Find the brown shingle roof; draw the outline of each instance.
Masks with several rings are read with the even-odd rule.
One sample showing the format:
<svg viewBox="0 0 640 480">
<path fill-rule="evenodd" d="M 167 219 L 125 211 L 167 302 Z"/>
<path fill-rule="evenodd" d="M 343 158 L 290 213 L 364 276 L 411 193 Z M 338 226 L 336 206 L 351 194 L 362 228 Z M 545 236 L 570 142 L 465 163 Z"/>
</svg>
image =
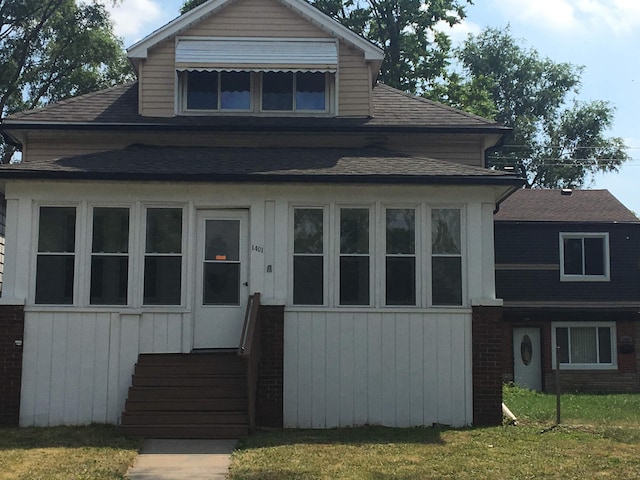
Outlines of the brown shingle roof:
<svg viewBox="0 0 640 480">
<path fill-rule="evenodd" d="M 563 194 L 561 190 L 537 189 L 522 189 L 517 191 L 502 203 L 498 212 L 493 218 L 497 221 L 546 222 L 583 222 L 626 223 L 630 222 L 639 223 L 639 219 L 607 190 L 573 190 L 570 195 Z"/>
<path fill-rule="evenodd" d="M 50 178 L 188 181 L 286 181 L 377 183 L 476 184 L 521 185 L 521 181 L 512 175 L 476 167 L 401 154 L 380 149 L 298 148 L 238 148 L 174 147 L 134 145 L 127 148 L 98 153 L 4 165 L 0 165 L 0 178 Z"/>
<path fill-rule="evenodd" d="M 384 128 L 434 128 L 503 131 L 503 127 L 489 120 L 418 97 L 411 96 L 385 85 L 379 84 L 373 89 L 372 100 L 373 116 L 368 118 L 310 117 L 283 117 L 179 116 L 170 118 L 146 117 L 138 115 L 138 83 L 131 83 L 76 97 L 37 109 L 16 113 L 6 118 L 3 122 L 6 129 L 20 125 L 28 127 L 30 123 L 39 124 L 74 124 L 111 125 L 130 124 L 164 126 L 244 128 L 289 128 L 300 129 L 313 128 L 328 129 L 361 128 L 369 129 Z"/>
</svg>

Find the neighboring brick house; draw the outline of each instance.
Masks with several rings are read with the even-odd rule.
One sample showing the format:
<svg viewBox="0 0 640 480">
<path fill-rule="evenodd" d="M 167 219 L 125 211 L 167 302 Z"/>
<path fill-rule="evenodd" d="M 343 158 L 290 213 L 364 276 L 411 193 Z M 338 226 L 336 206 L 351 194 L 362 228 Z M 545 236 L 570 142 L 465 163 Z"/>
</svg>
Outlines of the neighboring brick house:
<svg viewBox="0 0 640 480">
<path fill-rule="evenodd" d="M 230 436 L 245 433 L 252 386 L 243 387 L 236 377 L 242 370 L 228 353 L 239 346 L 249 294 L 260 293 L 262 355 L 258 368 L 256 412 L 257 424 L 317 428 L 369 424 L 396 426 L 494 424 L 501 422 L 501 371 L 498 367 L 501 307 L 494 290 L 493 213 L 496 204 L 523 184 L 516 176 L 483 168 L 485 151 L 500 142 L 507 129 L 497 123 L 376 83 L 383 51 L 301 0 L 210 0 L 150 34 L 128 50 L 139 81 L 3 118 L 0 133 L 22 149 L 22 163 L 0 166 L 1 187 L 7 202 L 6 258 L 2 301 L 9 319 L 11 304 L 24 306 L 24 340 L 20 424 L 25 425 L 124 423 L 141 433 L 158 436 Z"/>
<path fill-rule="evenodd" d="M 495 216 L 496 274 L 496 294 L 504 300 L 503 316 L 510 328 L 506 329 L 505 345 L 506 379 L 537 390 L 553 391 L 555 387 L 555 364 L 559 359 L 562 389 L 566 391 L 605 392 L 640 392 L 640 220 L 606 190 L 557 190 L 521 189 L 503 202 Z"/>
</svg>

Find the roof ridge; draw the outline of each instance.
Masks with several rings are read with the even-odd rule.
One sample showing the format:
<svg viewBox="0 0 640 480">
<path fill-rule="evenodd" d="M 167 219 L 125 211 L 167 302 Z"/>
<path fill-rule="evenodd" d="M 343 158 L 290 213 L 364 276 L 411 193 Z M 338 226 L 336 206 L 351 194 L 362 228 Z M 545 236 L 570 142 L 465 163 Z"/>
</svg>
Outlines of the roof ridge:
<svg viewBox="0 0 640 480">
<path fill-rule="evenodd" d="M 500 123 L 486 118 L 445 104 L 440 102 L 416 95 L 411 94 L 385 84 L 379 81 L 374 87 L 374 89 L 378 87 L 384 87 L 383 88 L 411 99 L 440 108 L 480 121 L 487 123 L 489 125 L 500 125 Z"/>
</svg>

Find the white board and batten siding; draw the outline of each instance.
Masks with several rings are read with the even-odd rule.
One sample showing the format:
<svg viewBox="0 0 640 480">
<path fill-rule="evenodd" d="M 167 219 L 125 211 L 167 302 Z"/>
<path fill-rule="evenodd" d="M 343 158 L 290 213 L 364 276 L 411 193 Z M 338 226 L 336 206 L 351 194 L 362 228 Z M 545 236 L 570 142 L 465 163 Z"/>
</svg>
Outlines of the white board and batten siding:
<svg viewBox="0 0 640 480">
<path fill-rule="evenodd" d="M 77 312 L 61 311 L 56 313 L 46 312 L 26 312 L 24 350 L 29 353 L 24 356 L 20 421 L 20 426 L 79 425 L 93 423 L 118 423 L 131 382 L 133 367 L 140 353 L 181 353 L 186 345 L 190 345 L 192 335 L 190 318 L 180 313 L 159 313 L 127 314 L 103 312 Z"/>
<path fill-rule="evenodd" d="M 289 310 L 285 315 L 284 427 L 313 428 L 327 428 L 370 424 L 399 427 L 440 424 L 462 426 L 472 423 L 471 330 L 471 317 L 470 313 L 396 312 L 370 312 L 344 311 L 318 312 Z"/>
</svg>

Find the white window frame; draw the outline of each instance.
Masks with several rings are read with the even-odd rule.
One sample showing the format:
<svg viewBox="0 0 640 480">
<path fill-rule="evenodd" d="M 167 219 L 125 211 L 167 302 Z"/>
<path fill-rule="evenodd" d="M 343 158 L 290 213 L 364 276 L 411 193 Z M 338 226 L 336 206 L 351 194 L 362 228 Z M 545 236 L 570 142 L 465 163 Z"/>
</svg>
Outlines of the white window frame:
<svg viewBox="0 0 640 480">
<path fill-rule="evenodd" d="M 290 205 L 289 212 L 289 230 L 288 234 L 289 268 L 289 304 L 297 308 L 320 308 L 325 307 L 330 303 L 329 288 L 329 276 L 328 259 L 330 250 L 329 223 L 330 210 L 327 205 L 315 204 L 296 204 Z M 323 214 L 322 223 L 323 233 L 322 231 L 323 243 L 322 255 L 323 289 L 322 304 L 298 304 L 294 303 L 294 259 L 296 255 L 302 255 L 316 256 L 319 254 L 296 254 L 294 250 L 295 233 L 294 228 L 294 217 L 296 209 L 321 210 Z"/>
<path fill-rule="evenodd" d="M 446 204 L 439 205 L 438 204 L 426 205 L 423 221 L 425 226 L 425 243 L 423 248 L 425 251 L 425 260 L 423 263 L 425 271 L 423 277 L 426 278 L 426 296 L 429 307 L 436 308 L 451 309 L 468 307 L 469 299 L 468 300 L 467 260 L 466 210 L 464 205 Z M 450 304 L 452 305 L 444 304 L 434 305 L 433 300 L 433 257 L 446 258 L 461 258 L 461 303 L 458 305 Z M 432 236 L 433 232 L 432 215 L 432 210 L 458 210 L 460 217 L 460 254 L 434 254 L 433 249 Z"/>
<path fill-rule="evenodd" d="M 139 291 L 139 298 L 136 298 L 135 303 L 139 302 L 143 309 L 154 309 L 159 308 L 164 310 L 172 308 L 177 308 L 184 307 L 185 303 L 187 283 L 187 274 L 186 257 L 185 253 L 187 248 L 188 226 L 188 212 L 183 204 L 158 204 L 142 203 L 141 223 L 140 221 L 141 229 L 139 233 L 141 239 L 139 256 L 140 258 L 140 264 L 138 268 L 141 273 L 137 282 L 137 291 Z M 144 286 L 145 264 L 147 256 L 177 256 L 177 254 L 147 254 L 146 249 L 146 237 L 147 215 L 149 209 L 172 209 L 181 210 L 182 214 L 182 224 L 181 247 L 181 280 L 180 303 L 163 305 L 159 304 L 144 304 Z"/>
<path fill-rule="evenodd" d="M 384 301 L 378 298 L 379 289 L 376 288 L 375 280 L 376 276 L 376 257 L 379 256 L 374 239 L 375 228 L 378 211 L 373 204 L 336 204 L 335 208 L 333 238 L 335 242 L 335 246 L 333 250 L 335 252 L 333 269 L 334 273 L 334 288 L 333 293 L 335 300 L 335 305 L 340 308 L 370 308 L 383 305 Z M 340 261 L 343 256 L 348 257 L 369 257 L 369 304 L 340 304 Z M 340 240 L 341 232 L 340 228 L 341 212 L 344 209 L 354 209 L 367 210 L 369 222 L 368 227 L 369 232 L 368 254 L 341 254 Z"/>
<path fill-rule="evenodd" d="M 555 370 L 557 363 L 557 351 L 556 328 L 569 328 L 569 346 L 570 344 L 570 329 L 573 328 L 610 328 L 611 349 L 612 363 L 560 363 L 560 370 L 615 370 L 618 368 L 617 359 L 617 341 L 616 322 L 553 322 L 551 326 L 552 328 L 552 369 Z M 598 336 L 596 333 L 596 341 L 599 341 Z"/>
<path fill-rule="evenodd" d="M 559 232 L 559 252 L 560 280 L 564 282 L 597 282 L 610 281 L 610 253 L 609 232 Z M 584 239 L 586 238 L 599 238 L 603 239 L 604 251 L 604 275 L 565 274 L 564 269 L 564 239 Z M 583 270 L 584 268 L 584 247 L 583 249 Z"/>
<path fill-rule="evenodd" d="M 140 243 L 136 241 L 139 237 L 139 229 L 135 225 L 140 225 L 139 218 L 139 204 L 107 204 L 98 203 L 89 205 L 87 209 L 86 226 L 87 239 L 86 248 L 86 262 L 85 267 L 87 280 L 84 293 L 84 303 L 91 308 L 128 308 L 142 303 L 141 294 L 137 296 L 134 287 L 137 282 L 134 279 L 139 277 L 138 273 L 136 257 L 140 258 L 139 252 L 135 251 L 135 246 Z M 93 248 L 93 240 L 94 210 L 97 208 L 126 208 L 129 212 L 129 228 L 127 257 L 128 261 L 127 284 L 127 301 L 123 304 L 95 304 L 91 303 L 91 278 L 92 260 L 94 255 Z M 124 256 L 121 254 L 105 255 L 108 256 Z"/>
<path fill-rule="evenodd" d="M 32 243 L 32 264 L 30 270 L 31 274 L 30 289 L 30 298 L 33 305 L 37 307 L 56 308 L 70 308 L 78 305 L 78 301 L 80 297 L 79 288 L 81 284 L 79 277 L 81 273 L 81 257 L 82 239 L 81 232 L 82 228 L 83 212 L 81 203 L 77 202 L 64 203 L 62 202 L 44 202 L 34 204 L 32 231 L 34 233 Z M 74 250 L 73 254 L 74 258 L 74 273 L 72 303 L 64 304 L 36 303 L 37 265 L 38 256 L 42 254 L 39 250 L 40 216 L 42 207 L 63 208 L 75 208 L 75 227 Z"/>
<path fill-rule="evenodd" d="M 221 109 L 221 73 L 234 73 L 221 70 L 213 70 L 206 73 L 216 73 L 218 77 L 218 88 L 217 97 L 218 108 L 214 109 L 188 109 L 188 82 L 187 78 L 190 73 L 200 73 L 196 70 L 190 70 L 188 71 L 182 71 L 178 73 L 180 111 L 185 114 L 196 115 L 209 114 L 213 113 L 218 114 L 233 114 L 233 115 L 250 113 L 255 111 L 255 76 L 253 72 L 249 72 L 250 84 L 250 91 L 249 95 L 250 101 L 250 105 L 248 109 Z"/>
<path fill-rule="evenodd" d="M 379 255 L 376 251 L 377 256 L 381 257 L 380 262 L 376 262 L 381 272 L 380 277 L 379 287 L 377 291 L 381 292 L 379 302 L 376 303 L 387 308 L 397 309 L 402 308 L 416 308 L 425 307 L 424 302 L 425 297 L 423 294 L 423 281 L 424 277 L 423 272 L 426 267 L 424 260 L 423 243 L 424 220 L 421 205 L 411 204 L 385 204 L 382 207 L 380 226 L 380 231 L 377 238 L 382 238 Z M 415 260 L 415 273 L 414 284 L 416 299 L 414 305 L 393 305 L 387 304 L 387 293 L 386 289 L 387 271 L 386 262 L 388 257 L 395 258 L 408 258 L 413 257 Z M 387 254 L 387 233 L 386 216 L 387 210 L 414 210 L 415 234 L 415 250 L 413 255 L 403 254 Z"/>
</svg>

